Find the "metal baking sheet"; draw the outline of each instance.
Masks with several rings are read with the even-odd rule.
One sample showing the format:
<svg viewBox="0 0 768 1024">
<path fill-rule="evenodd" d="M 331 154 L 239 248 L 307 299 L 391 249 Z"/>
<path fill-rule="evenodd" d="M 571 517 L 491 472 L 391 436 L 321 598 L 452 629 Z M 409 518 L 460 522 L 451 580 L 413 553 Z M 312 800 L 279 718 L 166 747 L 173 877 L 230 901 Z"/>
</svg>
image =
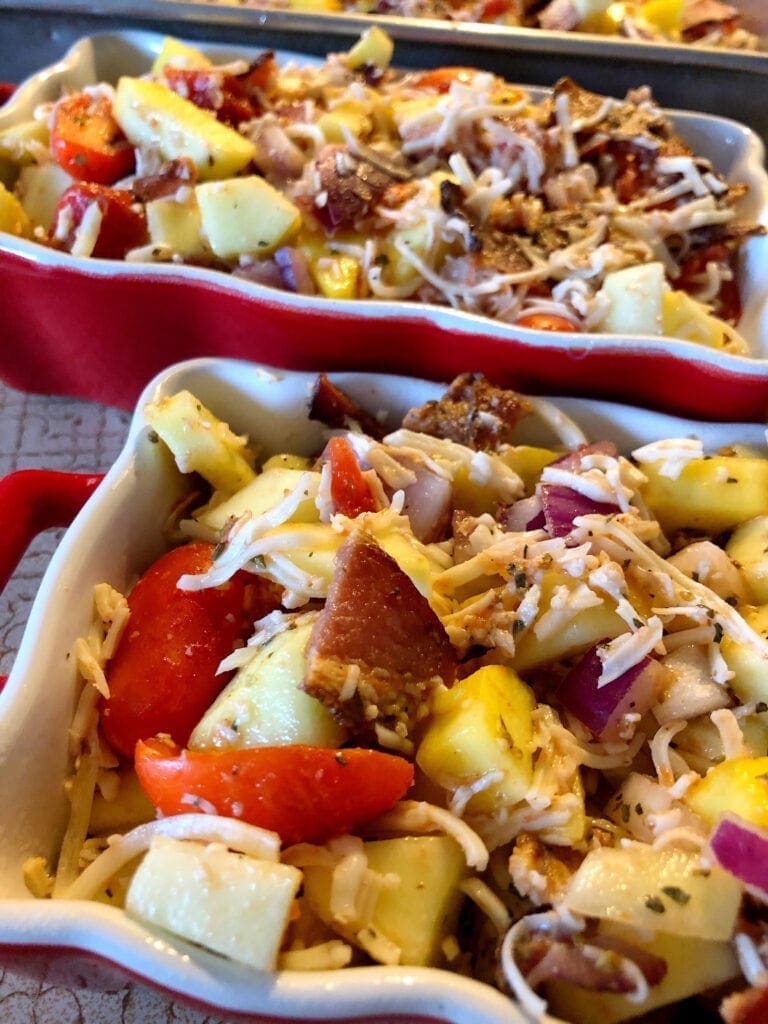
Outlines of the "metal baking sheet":
<svg viewBox="0 0 768 1024">
<path fill-rule="evenodd" d="M 768 140 L 768 53 L 696 48 L 570 33 L 388 17 L 377 20 L 396 40 L 395 62 L 402 67 L 424 67 L 458 63 L 484 68 L 514 81 L 547 85 L 567 74 L 587 89 L 619 95 L 643 83 L 649 85 L 664 107 L 708 112 L 741 121 Z M 308 14 L 290 11 L 266 10 L 206 2 L 189 3 L 178 0 L 110 0 L 109 5 L 83 0 L 0 0 L 0 80 L 18 81 L 61 56 L 77 38 L 98 32 L 127 28 L 148 28 L 193 39 L 285 49 L 316 54 L 345 48 L 376 19 L 362 15 Z"/>
</svg>

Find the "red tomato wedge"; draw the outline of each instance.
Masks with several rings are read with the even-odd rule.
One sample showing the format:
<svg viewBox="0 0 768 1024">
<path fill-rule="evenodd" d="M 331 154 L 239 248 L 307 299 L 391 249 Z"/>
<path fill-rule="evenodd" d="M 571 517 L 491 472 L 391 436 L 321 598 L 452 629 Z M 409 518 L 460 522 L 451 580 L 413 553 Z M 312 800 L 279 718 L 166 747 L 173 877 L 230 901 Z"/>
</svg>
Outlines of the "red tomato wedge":
<svg viewBox="0 0 768 1024">
<path fill-rule="evenodd" d="M 417 75 L 414 83 L 417 88 L 432 89 L 439 93 L 446 93 L 454 82 L 469 83 L 477 73 L 475 69 L 464 66 L 442 66 Z"/>
<path fill-rule="evenodd" d="M 353 518 L 364 512 L 376 511 L 377 506 L 372 493 L 349 443 L 344 437 L 336 436 L 329 441 L 326 450 L 330 465 L 330 488 L 334 511 Z"/>
<path fill-rule="evenodd" d="M 135 208 L 133 198 L 129 192 L 89 182 L 79 182 L 69 187 L 62 195 L 57 205 L 53 221 L 53 231 L 57 231 L 62 216 L 66 227 L 61 243 L 66 250 L 73 251 L 78 230 L 91 204 L 97 204 L 101 217 L 96 240 L 93 249 L 88 255 L 98 258 L 122 259 L 129 250 L 145 244 L 148 236 L 144 213 Z"/>
<path fill-rule="evenodd" d="M 524 315 L 515 322 L 515 326 L 525 327 L 535 330 L 551 332 L 573 332 L 578 331 L 578 327 L 565 317 L 556 314 L 544 313 L 535 313 Z"/>
<path fill-rule="evenodd" d="M 182 591 L 176 585 L 182 574 L 198 574 L 211 567 L 212 545 L 200 542 L 173 549 L 156 561 L 141 578 L 128 597 L 131 617 L 106 673 L 111 696 L 102 703 L 101 724 L 108 742 L 120 755 L 132 758 L 137 741 L 165 732 L 184 745 L 190 733 L 230 677 L 215 674 L 220 661 L 232 651 L 237 641 L 251 633 L 253 621 L 279 605 L 279 591 L 270 583 L 243 573 L 222 586 L 199 591 Z"/>
<path fill-rule="evenodd" d="M 140 783 L 152 804 L 165 816 L 214 808 L 217 812 L 277 832 L 286 846 L 299 842 L 322 843 L 372 821 L 402 798 L 413 781 L 413 766 L 401 757 L 374 750 L 357 748 L 338 750 L 300 745 L 255 748 L 222 752 L 191 752 L 157 739 L 152 739 L 136 745 L 135 767 Z"/>
<path fill-rule="evenodd" d="M 51 137 L 51 151 L 58 164 L 75 179 L 109 185 L 132 173 L 135 167 L 135 152 L 121 130 L 112 113 L 111 106 L 106 96 L 91 96 L 84 93 L 76 93 L 61 100 L 54 109 Z"/>
</svg>

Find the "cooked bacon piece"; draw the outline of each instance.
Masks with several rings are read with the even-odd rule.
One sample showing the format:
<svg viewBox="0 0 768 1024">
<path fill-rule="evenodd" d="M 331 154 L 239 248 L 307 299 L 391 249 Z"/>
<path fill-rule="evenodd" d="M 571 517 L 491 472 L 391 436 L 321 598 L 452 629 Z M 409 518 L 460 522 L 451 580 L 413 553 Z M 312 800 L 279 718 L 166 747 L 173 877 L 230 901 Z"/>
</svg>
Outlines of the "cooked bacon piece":
<svg viewBox="0 0 768 1024">
<path fill-rule="evenodd" d="M 326 374 L 322 372 L 317 377 L 310 400 L 309 418 L 338 429 L 353 429 L 357 426 L 370 437 L 379 440 L 385 435 L 386 429 L 380 422 L 363 409 L 340 389 L 330 381 Z"/>
<path fill-rule="evenodd" d="M 315 164 L 320 186 L 320 190 L 311 209 L 328 233 L 332 233 L 340 224 L 351 225 L 358 219 L 365 216 L 378 201 L 392 180 L 390 176 L 367 161 L 356 158 L 345 146 L 329 145 L 321 150 Z"/>
<path fill-rule="evenodd" d="M 461 443 L 475 450 L 496 450 L 508 441 L 518 422 L 531 412 L 531 405 L 515 391 L 499 388 L 492 384 L 481 374 L 464 373 L 455 379 L 441 399 L 427 402 L 422 407 L 411 409 L 404 418 L 402 426 L 408 429 Z"/>
<path fill-rule="evenodd" d="M 726 997 L 721 1004 L 720 1012 L 725 1024 L 764 1024 L 768 1017 L 768 986 L 750 988 Z"/>
<path fill-rule="evenodd" d="M 697 33 L 702 34 L 708 30 L 717 26 L 727 26 L 739 17 L 739 11 L 732 5 L 715 0 L 689 0 L 684 6 L 681 17 L 681 28 L 684 36 L 691 38 L 697 38 Z"/>
<path fill-rule="evenodd" d="M 302 688 L 327 706 L 339 721 L 357 733 L 375 737 L 375 726 L 379 724 L 405 738 L 428 712 L 430 691 L 441 682 L 450 686 L 456 677 L 457 657 L 440 621 L 409 578 L 383 549 L 362 531 L 357 531 L 343 544 L 336 557 L 336 567 L 324 609 L 317 620 L 307 650 L 307 669 Z"/>
<path fill-rule="evenodd" d="M 195 167 L 191 159 L 184 156 L 164 163 L 157 173 L 135 178 L 131 186 L 131 190 L 136 199 L 145 203 L 161 198 L 174 195 L 179 189 L 185 186 L 192 186 L 196 183 L 197 175 Z"/>
<path fill-rule="evenodd" d="M 558 979 L 591 991 L 618 993 L 627 993 L 635 990 L 635 981 L 622 967 L 622 960 L 630 960 L 638 967 L 651 987 L 660 983 L 667 971 L 666 960 L 639 947 L 612 937 L 597 934 L 577 937 L 557 937 L 541 932 L 529 934 L 515 949 L 516 960 L 529 985 L 534 989 L 545 982 Z"/>
</svg>

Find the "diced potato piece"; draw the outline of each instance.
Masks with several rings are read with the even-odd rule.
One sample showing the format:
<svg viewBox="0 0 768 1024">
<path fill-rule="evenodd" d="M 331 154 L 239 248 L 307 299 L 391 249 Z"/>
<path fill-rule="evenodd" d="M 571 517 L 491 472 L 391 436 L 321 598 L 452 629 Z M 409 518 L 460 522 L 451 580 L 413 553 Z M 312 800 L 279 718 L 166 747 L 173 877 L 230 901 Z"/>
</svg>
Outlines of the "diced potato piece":
<svg viewBox="0 0 768 1024">
<path fill-rule="evenodd" d="M 355 99 L 346 99 L 334 104 L 331 109 L 320 115 L 317 124 L 328 142 L 341 144 L 345 142 L 345 130 L 359 139 L 367 139 L 371 134 L 373 127 L 373 123 L 364 105 Z"/>
<path fill-rule="evenodd" d="M 515 445 L 502 450 L 498 454 L 502 461 L 519 475 L 523 482 L 526 496 L 530 496 L 533 492 L 543 469 L 558 457 L 558 453 L 550 449 L 526 445 Z"/>
<path fill-rule="evenodd" d="M 726 337 L 724 326 L 716 317 L 709 315 L 704 307 L 683 291 L 675 290 L 662 294 L 662 333 L 666 336 L 692 341 L 714 348 L 723 348 Z"/>
<path fill-rule="evenodd" d="M 724 813 L 730 812 L 761 828 L 768 828 L 768 756 L 734 758 L 716 765 L 707 772 L 706 776 L 689 787 L 683 800 L 709 827 L 713 827 Z"/>
<path fill-rule="evenodd" d="M 213 116 L 159 83 L 125 76 L 119 79 L 114 102 L 114 115 L 131 144 L 157 148 L 165 159 L 169 160 L 185 156 L 192 160 L 202 180 L 229 178 L 242 170 L 255 156 L 254 144 Z"/>
<path fill-rule="evenodd" d="M 261 177 L 250 176 L 218 182 L 208 182 L 196 187 L 195 191 L 202 218 L 203 231 L 214 253 L 222 259 L 235 259 L 242 254 L 269 255 L 295 233 L 300 224 L 300 212 L 292 203 Z"/>
<path fill-rule="evenodd" d="M 590 851 L 571 879 L 564 897 L 564 905 L 574 913 L 628 924 L 653 931 L 663 925 L 664 931 L 674 935 L 720 942 L 731 938 L 741 902 L 742 888 L 737 880 L 714 864 L 703 871 L 700 855 L 687 850 L 671 848 L 637 850 L 632 847 L 602 848 Z"/>
<path fill-rule="evenodd" d="M 200 212 L 193 194 L 188 198 L 180 201 L 173 197 L 164 197 L 148 202 L 145 207 L 150 240 L 153 245 L 169 246 L 173 253 L 185 259 L 193 258 L 201 255 L 208 250 L 202 236 L 202 225 Z"/>
<path fill-rule="evenodd" d="M 133 877 L 126 899 L 126 909 L 134 916 L 258 970 L 274 970 L 284 934 L 301 880 L 301 872 L 293 866 L 258 859 L 229 851 L 222 845 L 182 841 L 157 835 Z"/>
<path fill-rule="evenodd" d="M 535 624 L 519 637 L 513 661 L 514 668 L 521 673 L 543 664 L 580 653 L 605 639 L 615 638 L 626 631 L 626 624 L 616 612 L 614 603 L 609 597 L 599 604 L 578 610 L 560 626 L 542 635 L 537 635 Z M 544 573 L 541 585 L 540 613 L 549 607 L 555 591 L 562 587 L 573 593 L 579 582 L 556 568 Z"/>
<path fill-rule="evenodd" d="M 440 101 L 440 95 L 426 95 L 415 99 L 393 99 L 391 106 L 391 111 L 394 123 L 397 129 L 414 118 L 422 116 L 433 110 L 436 118 L 440 115 L 436 109 Z"/>
<path fill-rule="evenodd" d="M 24 209 L 18 199 L 0 182 L 0 231 L 6 232 L 19 237 L 32 238 L 32 225 Z"/>
<path fill-rule="evenodd" d="M 712 535 L 729 530 L 756 516 L 768 513 L 768 459 L 728 456 L 715 456 L 688 461 L 676 478 L 660 475 L 660 463 L 646 464 L 642 468 L 648 482 L 641 487 L 642 496 L 666 532 L 682 529 L 700 530 Z"/>
<path fill-rule="evenodd" d="M 394 50 L 393 39 L 377 26 L 373 26 L 362 34 L 360 38 L 347 53 L 346 62 L 348 67 L 353 69 L 367 65 L 372 65 L 383 69 L 389 67 Z"/>
<path fill-rule="evenodd" d="M 181 472 L 186 473 L 197 472 L 215 488 L 228 493 L 236 491 L 251 481 L 256 476 L 247 456 L 246 439 L 235 434 L 226 423 L 220 420 L 188 391 L 183 390 L 175 394 L 149 403 L 143 411 L 147 421 L 171 451 Z"/>
<path fill-rule="evenodd" d="M 488 776 L 489 784 L 472 796 L 468 804 L 469 812 L 487 812 L 514 805 L 526 794 L 532 780 L 532 712 L 535 706 L 535 699 L 529 687 L 511 670 L 503 666 L 485 666 L 449 689 L 439 692 L 434 700 L 432 717 L 418 748 L 416 759 L 419 766 L 433 782 L 449 790 L 476 784 Z"/>
<path fill-rule="evenodd" d="M 608 308 L 596 330 L 618 334 L 657 335 L 662 334 L 662 294 L 668 289 L 663 266 L 659 261 L 625 268 L 606 275 L 602 287 L 597 294 L 608 301 Z"/>
<path fill-rule="evenodd" d="M 345 730 L 338 725 L 324 705 L 300 688 L 306 671 L 305 649 L 312 631 L 313 621 L 299 621 L 295 626 L 277 635 L 259 649 L 254 658 L 238 671 L 195 728 L 189 740 L 189 748 L 195 750 L 224 750 L 296 744 L 335 748 L 340 746 L 346 738 Z"/>
<path fill-rule="evenodd" d="M 335 556 L 344 538 L 328 525 L 320 523 L 293 523 L 289 522 L 270 530 L 264 535 L 265 539 L 274 539 L 281 555 L 298 570 L 317 581 L 319 589 L 318 596 L 324 596 L 333 576 L 335 565 Z M 268 553 L 264 558 L 265 565 L 264 576 L 275 579 L 270 574 L 271 559 Z"/>
<path fill-rule="evenodd" d="M 173 37 L 165 36 L 159 52 L 152 65 L 151 72 L 152 76 L 159 76 L 166 65 L 171 65 L 176 68 L 197 69 L 205 69 L 213 66 L 211 61 L 198 49 Z"/>
<path fill-rule="evenodd" d="M 463 897 L 459 886 L 466 874 L 465 858 L 458 844 L 448 836 L 410 836 L 365 843 L 369 869 L 382 875 L 395 875 L 399 882 L 383 887 L 375 904 L 371 924 L 373 930 L 401 949 L 400 964 L 425 966 L 439 963 L 442 958 L 441 943 L 453 931 Z M 334 919 L 331 907 L 331 868 L 311 866 L 305 869 L 304 891 L 308 902 L 317 915 L 349 941 L 365 948 L 371 948 L 364 935 Z"/>
<path fill-rule="evenodd" d="M 415 288 L 422 282 L 421 274 L 403 252 L 408 252 L 429 265 L 444 258 L 450 247 L 434 229 L 433 222 L 425 217 L 411 225 L 393 229 L 388 235 L 383 255 L 387 258 L 383 269 L 382 278 L 386 284 L 401 287 L 411 285 Z M 431 201 L 437 208 L 440 200 L 440 183 L 445 180 L 454 180 L 451 175 L 440 172 L 431 175 Z"/>
<path fill-rule="evenodd" d="M 739 976 L 740 968 L 732 945 L 728 942 L 713 942 L 688 936 L 683 943 L 677 936 L 658 931 L 650 940 L 645 933 L 601 921 L 599 933 L 627 941 L 664 960 L 668 969 L 661 982 L 651 987 L 645 1000 L 639 1003 L 632 1001 L 625 996 L 591 991 L 564 981 L 555 981 L 547 984 L 545 992 L 548 1002 L 548 1011 L 554 1016 L 560 1016 L 576 1024 L 614 1024 L 645 1015 L 655 1008 L 675 1004 L 706 990 L 717 987 Z"/>
<path fill-rule="evenodd" d="M 768 604 L 768 514 L 757 516 L 743 523 L 733 533 L 729 539 L 725 549 L 727 554 L 738 567 L 746 584 L 752 601 L 756 604 Z"/>
<path fill-rule="evenodd" d="M 48 230 L 54 227 L 53 223 L 56 207 L 62 195 L 73 183 L 71 176 L 55 163 L 39 164 L 32 164 L 21 169 L 15 191 L 20 202 L 33 226 Z"/>
<path fill-rule="evenodd" d="M 229 520 L 240 516 L 247 510 L 255 516 L 260 516 L 277 505 L 304 480 L 308 471 L 275 466 L 271 468 L 266 468 L 251 481 L 226 500 L 196 514 L 198 521 L 215 530 L 221 530 Z M 287 521 L 297 523 L 319 523 L 319 512 L 312 497 L 301 501 L 296 509 Z M 310 475 L 319 479 L 319 472 Z"/>
<path fill-rule="evenodd" d="M 743 703 L 768 704 L 768 662 L 745 644 L 724 635 L 721 645 L 721 652 L 733 677 L 728 681 L 728 685 Z M 740 609 L 742 615 L 753 629 L 761 636 L 768 637 L 768 604 L 757 607 Z"/>
<path fill-rule="evenodd" d="M 695 758 L 700 758 L 707 766 L 721 762 L 725 756 L 721 734 L 709 717 L 701 717 L 691 722 L 680 732 L 675 735 L 675 747 L 694 765 L 691 755 Z M 746 748 L 753 757 L 761 757 L 768 754 L 768 724 L 765 720 L 766 715 L 752 715 L 741 719 L 740 723 Z"/>
<path fill-rule="evenodd" d="M 124 833 L 139 825 L 153 820 L 156 816 L 155 809 L 142 789 L 132 768 L 121 769 L 117 794 L 108 801 L 97 787 L 94 795 L 88 831 L 93 835 L 112 835 L 118 833 Z"/>
<path fill-rule="evenodd" d="M 0 131 L 0 181 L 11 188 L 17 179 L 20 168 L 34 162 L 41 147 L 47 151 L 49 139 L 49 131 L 46 121 L 28 120 L 8 127 Z"/>
</svg>

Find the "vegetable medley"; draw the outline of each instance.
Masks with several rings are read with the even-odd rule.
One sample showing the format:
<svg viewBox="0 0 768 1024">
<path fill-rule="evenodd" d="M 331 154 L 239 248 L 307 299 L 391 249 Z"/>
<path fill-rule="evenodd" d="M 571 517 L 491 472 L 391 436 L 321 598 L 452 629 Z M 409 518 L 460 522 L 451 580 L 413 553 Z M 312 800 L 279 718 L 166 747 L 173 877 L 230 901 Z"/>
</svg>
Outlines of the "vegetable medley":
<svg viewBox="0 0 768 1024">
<path fill-rule="evenodd" d="M 92 85 L 38 108 L 34 118 L 0 131 L 0 228 L 83 257 L 205 266 L 283 290 L 335 299 L 402 300 L 452 306 L 526 329 L 676 337 L 735 352 L 748 350 L 736 329 L 741 313 L 737 263 L 745 240 L 762 229 L 740 220 L 738 206 L 747 186 L 725 180 L 706 157 L 692 151 L 644 87 L 618 100 L 588 92 L 564 78 L 543 99 L 488 72 L 457 66 L 401 74 L 390 67 L 393 41 L 375 26 L 346 53 L 331 54 L 321 67 L 278 65 L 272 53 L 216 66 L 199 50 L 168 38 L 145 76 Z"/>
<path fill-rule="evenodd" d="M 536 0 L 247 0 L 247 7 L 288 8 L 299 11 L 336 13 L 343 11 L 376 15 L 394 15 L 411 18 L 433 18 L 461 22 L 481 22 L 514 27 L 537 28 L 558 32 L 585 32 L 620 36 L 635 40 L 674 42 L 693 46 L 753 50 L 758 48 L 759 38 L 742 24 L 740 6 L 715 0 L 544 0 L 543 4 Z M 230 4 L 235 0 L 210 0 Z"/>
<path fill-rule="evenodd" d="M 154 401 L 145 410 L 155 442 L 168 448 L 193 488 L 170 529 L 169 548 L 124 597 L 106 584 L 96 586 L 94 631 L 77 644 L 78 665 L 86 681 L 71 731 L 77 747 L 70 823 L 54 875 L 38 858 L 26 864 L 27 883 L 36 894 L 106 900 L 142 920 L 259 969 L 318 969 L 370 963 L 439 966 L 497 985 L 535 1018 L 548 1011 L 573 1024 L 653 1019 L 652 1010 L 696 1000 L 692 1013 L 719 1010 L 727 1024 L 754 1024 L 768 1013 L 768 640 L 768 457 L 741 446 L 708 453 L 694 436 L 661 439 L 621 455 L 609 438 L 589 439 L 550 403 L 501 390 L 468 373 L 390 432 L 320 374 L 309 413 L 328 427 L 326 444 L 310 458 L 284 452 L 258 462 L 254 449 L 187 391 Z M 531 419 L 543 419 L 560 439 L 552 448 L 519 443 L 518 434 Z"/>
</svg>

